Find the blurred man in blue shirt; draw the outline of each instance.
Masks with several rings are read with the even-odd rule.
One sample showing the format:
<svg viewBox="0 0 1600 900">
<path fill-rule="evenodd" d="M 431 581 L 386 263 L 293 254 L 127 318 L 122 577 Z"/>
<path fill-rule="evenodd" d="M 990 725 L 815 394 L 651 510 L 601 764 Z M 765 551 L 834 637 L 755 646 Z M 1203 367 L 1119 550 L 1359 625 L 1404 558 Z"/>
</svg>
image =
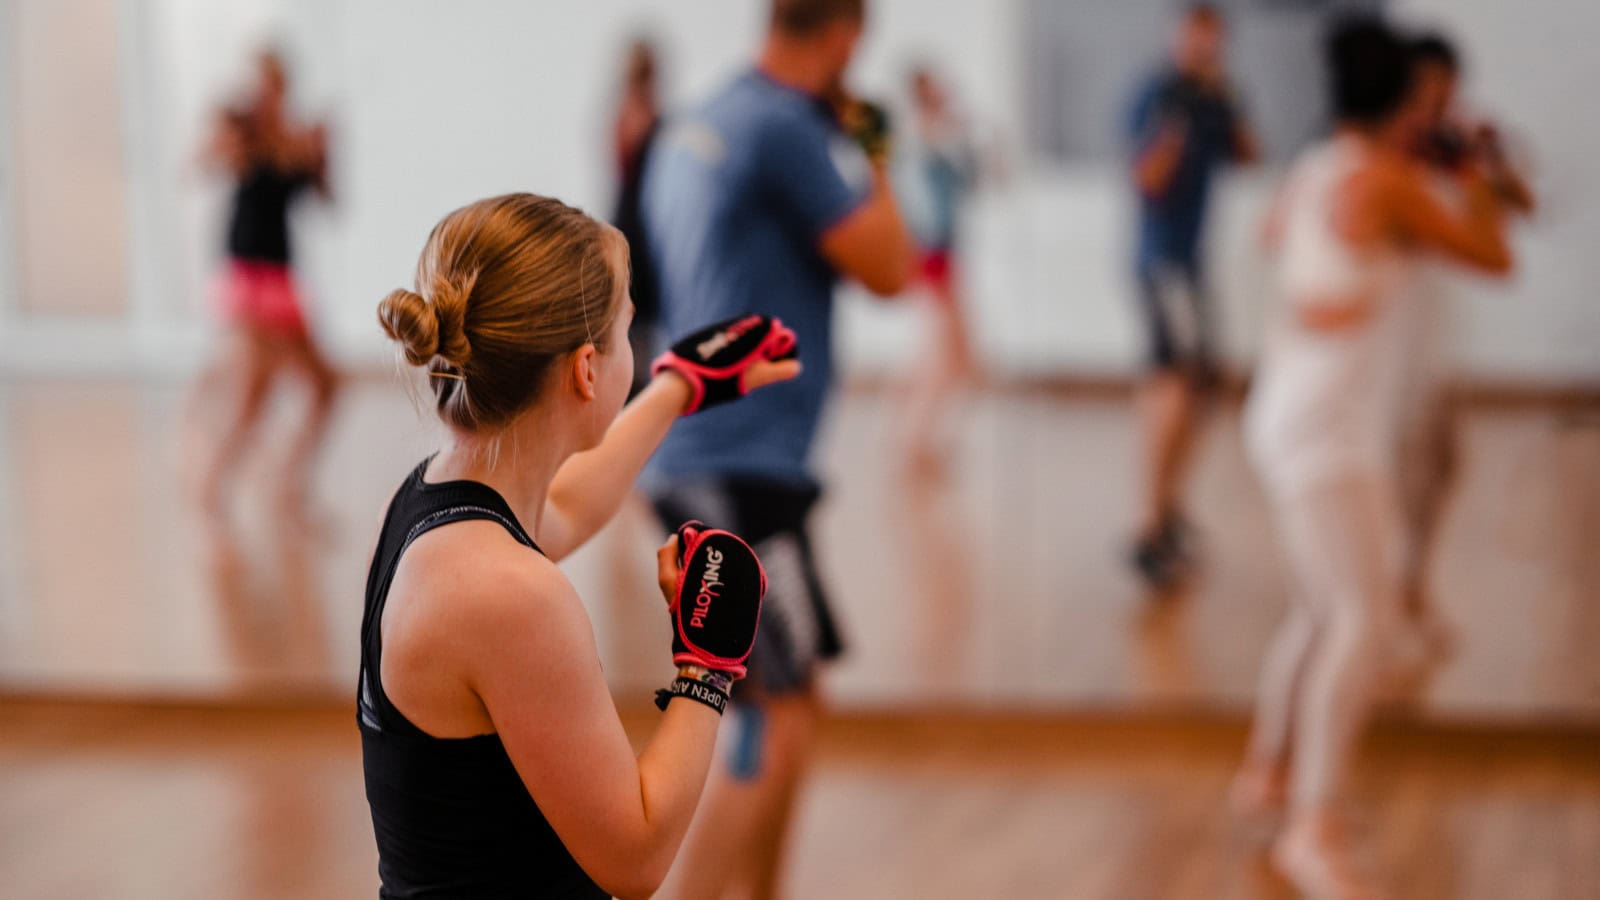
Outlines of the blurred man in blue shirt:
<svg viewBox="0 0 1600 900">
<path fill-rule="evenodd" d="M 1184 565 L 1181 495 L 1204 393 L 1214 384 L 1213 329 L 1202 273 L 1201 242 L 1214 172 L 1229 162 L 1249 163 L 1257 157 L 1256 143 L 1235 100 L 1224 69 L 1224 22 L 1218 8 L 1200 3 L 1186 12 L 1173 43 L 1170 61 L 1146 79 L 1137 92 L 1126 123 L 1139 206 L 1135 268 L 1148 341 L 1150 373 L 1138 399 L 1145 428 L 1146 494 L 1132 561 L 1151 586 L 1162 590 L 1176 584 Z"/>
<path fill-rule="evenodd" d="M 863 28 L 863 0 L 773 0 L 771 23 L 759 62 L 665 129 L 648 165 L 644 190 L 644 222 L 660 283 L 664 331 L 669 340 L 729 317 L 752 313 L 777 317 L 797 334 L 803 373 L 792 381 L 751 395 L 737 405 L 694 414 L 670 431 L 646 472 L 645 486 L 669 529 L 693 517 L 750 539 L 767 568 L 769 587 L 749 676 L 736 695 L 742 729 L 729 777 L 714 776 L 669 886 L 669 895 L 712 898 L 733 887 L 760 898 L 775 891 L 790 808 L 819 712 L 814 675 L 819 663 L 842 649 L 816 570 L 805 520 L 821 489 L 811 452 L 833 377 L 832 334 L 833 292 L 840 275 L 854 278 L 879 295 L 893 294 L 906 285 L 914 254 L 886 176 L 887 125 L 879 111 L 846 96 L 842 80 Z"/>
</svg>

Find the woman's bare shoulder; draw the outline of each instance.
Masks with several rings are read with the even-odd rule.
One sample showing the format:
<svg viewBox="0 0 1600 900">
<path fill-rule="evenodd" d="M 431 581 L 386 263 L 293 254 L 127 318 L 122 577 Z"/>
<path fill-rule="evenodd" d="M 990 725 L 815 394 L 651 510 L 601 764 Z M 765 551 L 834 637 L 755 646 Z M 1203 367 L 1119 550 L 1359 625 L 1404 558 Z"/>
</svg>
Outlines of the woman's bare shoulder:
<svg viewBox="0 0 1600 900">
<path fill-rule="evenodd" d="M 396 571 L 396 584 L 402 584 L 412 615 L 421 626 L 423 641 L 442 651 L 449 644 L 461 644 L 470 650 L 505 629 L 523 630 L 534 620 L 556 623 L 570 619 L 573 612 L 583 613 L 576 592 L 559 567 L 537 551 L 513 539 L 498 523 L 468 520 L 424 535 L 409 548 Z"/>
</svg>

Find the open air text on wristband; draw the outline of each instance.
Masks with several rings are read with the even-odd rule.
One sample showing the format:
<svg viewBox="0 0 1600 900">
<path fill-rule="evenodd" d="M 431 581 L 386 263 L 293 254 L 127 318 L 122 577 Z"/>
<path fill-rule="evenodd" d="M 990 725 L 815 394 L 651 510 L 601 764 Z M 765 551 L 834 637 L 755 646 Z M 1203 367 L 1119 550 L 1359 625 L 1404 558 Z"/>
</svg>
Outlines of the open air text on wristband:
<svg viewBox="0 0 1600 900">
<path fill-rule="evenodd" d="M 658 690 L 656 694 L 656 706 L 664 711 L 673 697 L 683 697 L 697 701 L 714 709 L 720 714 L 724 712 L 729 701 L 728 693 L 697 679 L 681 676 L 676 678 L 670 687 Z"/>
</svg>

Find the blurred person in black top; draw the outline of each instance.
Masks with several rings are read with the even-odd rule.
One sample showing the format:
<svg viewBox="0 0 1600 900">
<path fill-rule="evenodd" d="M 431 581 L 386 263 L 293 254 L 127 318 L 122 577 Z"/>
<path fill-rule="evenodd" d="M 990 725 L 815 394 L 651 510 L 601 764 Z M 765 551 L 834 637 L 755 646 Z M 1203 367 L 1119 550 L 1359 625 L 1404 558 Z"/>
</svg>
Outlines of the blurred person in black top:
<svg viewBox="0 0 1600 900">
<path fill-rule="evenodd" d="M 622 94 L 616 108 L 613 129 L 613 146 L 618 178 L 618 191 L 612 222 L 629 242 L 631 269 L 631 296 L 636 311 L 629 337 L 634 350 L 635 372 L 632 391 L 636 394 L 650 381 L 649 364 L 656 350 L 660 305 L 656 275 L 650 259 L 641 209 L 641 200 L 644 171 L 661 123 L 658 56 L 654 44 L 644 37 L 634 41 L 628 49 Z"/>
<path fill-rule="evenodd" d="M 327 141 L 324 126 L 293 121 L 288 108 L 289 79 L 283 58 L 272 50 L 256 57 L 255 85 L 245 103 L 220 111 L 204 154 L 205 162 L 235 179 L 225 243 L 227 260 L 215 296 L 231 332 L 227 347 L 197 384 L 196 407 L 226 397 L 219 435 L 214 436 L 197 467 L 200 500 L 212 515 L 220 514 L 226 480 L 242 456 L 261 417 L 274 382 L 290 375 L 306 384 L 310 402 L 286 460 L 283 498 L 291 509 L 300 509 L 311 470 L 310 462 L 321 445 L 338 380 L 334 369 L 314 343 L 304 316 L 302 295 L 293 274 L 289 214 L 296 199 L 310 190 L 327 196 Z"/>
</svg>

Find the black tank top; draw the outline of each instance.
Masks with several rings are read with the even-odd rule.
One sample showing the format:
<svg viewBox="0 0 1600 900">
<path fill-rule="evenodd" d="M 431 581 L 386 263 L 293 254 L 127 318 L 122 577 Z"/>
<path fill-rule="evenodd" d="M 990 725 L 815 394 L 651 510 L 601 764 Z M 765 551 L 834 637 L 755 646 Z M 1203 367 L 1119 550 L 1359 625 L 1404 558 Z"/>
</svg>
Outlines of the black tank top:
<svg viewBox="0 0 1600 900">
<path fill-rule="evenodd" d="M 389 506 L 369 574 L 363 619 L 358 711 L 366 789 L 379 853 L 380 898 L 604 898 L 608 896 L 580 868 L 538 808 L 512 764 L 498 735 L 445 739 L 431 737 L 409 721 L 387 698 L 381 682 L 381 615 L 397 564 L 410 543 L 429 530 L 464 520 L 488 520 L 500 523 L 522 544 L 538 550 L 502 497 L 486 485 L 473 481 L 424 482 L 425 461 L 405 480 Z"/>
<path fill-rule="evenodd" d="M 651 327 L 660 319 L 660 290 L 656 271 L 651 258 L 643 214 L 643 188 L 645 168 L 660 131 L 659 123 L 652 125 L 635 153 L 622 161 L 619 190 L 612 222 L 627 240 L 630 252 L 631 273 L 630 296 L 635 305 L 635 322 Z"/>
<path fill-rule="evenodd" d="M 232 212 L 227 235 L 227 253 L 234 259 L 287 265 L 290 261 L 290 243 L 288 225 L 289 206 L 297 193 L 314 182 L 310 173 L 282 171 L 266 162 L 258 162 L 241 176 L 234 192 Z"/>
</svg>

